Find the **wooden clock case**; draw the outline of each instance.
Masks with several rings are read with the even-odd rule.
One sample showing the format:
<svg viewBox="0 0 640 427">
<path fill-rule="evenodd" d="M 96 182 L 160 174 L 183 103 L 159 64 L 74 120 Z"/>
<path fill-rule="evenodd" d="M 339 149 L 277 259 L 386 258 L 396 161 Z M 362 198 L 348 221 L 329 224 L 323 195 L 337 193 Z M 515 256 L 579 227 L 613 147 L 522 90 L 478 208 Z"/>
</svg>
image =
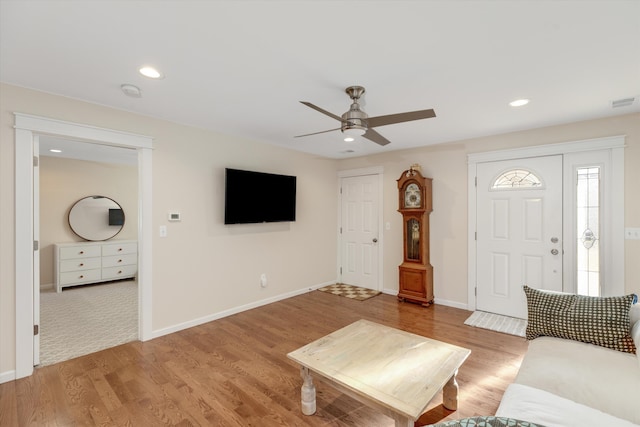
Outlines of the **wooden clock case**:
<svg viewBox="0 0 640 427">
<path fill-rule="evenodd" d="M 400 301 L 407 301 L 421 304 L 427 307 L 433 303 L 433 268 L 430 263 L 429 252 L 429 215 L 432 210 L 432 179 L 423 177 L 418 169 L 411 168 L 403 172 L 397 181 L 399 197 L 399 211 L 403 218 L 403 261 L 399 268 L 399 292 L 397 296 Z M 416 185 L 419 192 L 417 194 Z"/>
</svg>

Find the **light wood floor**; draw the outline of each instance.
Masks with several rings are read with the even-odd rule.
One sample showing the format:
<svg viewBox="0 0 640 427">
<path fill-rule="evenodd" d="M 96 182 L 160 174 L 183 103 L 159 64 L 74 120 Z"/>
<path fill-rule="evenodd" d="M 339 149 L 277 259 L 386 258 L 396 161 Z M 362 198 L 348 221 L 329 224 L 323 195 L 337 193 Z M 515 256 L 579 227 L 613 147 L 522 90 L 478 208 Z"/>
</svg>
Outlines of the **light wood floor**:
<svg viewBox="0 0 640 427">
<path fill-rule="evenodd" d="M 527 345 L 523 338 L 462 325 L 471 312 L 438 305 L 427 308 L 408 303 L 399 303 L 394 296 L 380 295 L 363 302 L 317 291 L 308 293 L 146 342 L 134 342 L 68 361 L 38 369 L 31 377 L 0 385 L 0 426 L 52 425 L 57 426 L 157 426 L 161 425 L 198 426 L 394 426 L 392 420 L 335 391 L 323 383 L 317 383 L 317 413 L 311 417 L 300 414 L 300 368 L 286 357 L 287 353 L 333 331 L 362 318 L 471 349 L 472 353 L 459 371 L 458 380 L 460 387 L 458 412 L 443 409 L 441 395 L 437 395 L 417 424 L 425 424 L 477 415 L 494 415 L 505 388 L 514 378 Z"/>
</svg>

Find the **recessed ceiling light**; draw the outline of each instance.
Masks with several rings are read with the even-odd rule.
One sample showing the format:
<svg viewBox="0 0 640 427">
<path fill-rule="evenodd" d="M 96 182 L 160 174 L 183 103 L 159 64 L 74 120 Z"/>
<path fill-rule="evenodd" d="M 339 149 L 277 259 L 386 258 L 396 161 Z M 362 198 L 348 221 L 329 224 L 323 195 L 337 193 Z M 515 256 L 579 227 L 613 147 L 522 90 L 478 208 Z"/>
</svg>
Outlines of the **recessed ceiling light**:
<svg viewBox="0 0 640 427">
<path fill-rule="evenodd" d="M 60 153 L 63 151 L 59 149 L 50 149 L 49 151 L 53 153 Z"/>
<path fill-rule="evenodd" d="M 141 74 L 149 78 L 156 79 L 162 78 L 164 76 L 158 70 L 152 67 L 148 66 L 143 67 L 139 69 L 140 74 Z"/>
<path fill-rule="evenodd" d="M 353 142 L 355 139 L 354 138 L 349 136 L 350 137 L 345 137 L 344 140 L 346 142 Z"/>
<path fill-rule="evenodd" d="M 509 103 L 510 106 L 514 107 L 518 107 L 526 105 L 529 103 L 529 99 L 517 99 L 519 100 L 515 100 Z"/>
</svg>

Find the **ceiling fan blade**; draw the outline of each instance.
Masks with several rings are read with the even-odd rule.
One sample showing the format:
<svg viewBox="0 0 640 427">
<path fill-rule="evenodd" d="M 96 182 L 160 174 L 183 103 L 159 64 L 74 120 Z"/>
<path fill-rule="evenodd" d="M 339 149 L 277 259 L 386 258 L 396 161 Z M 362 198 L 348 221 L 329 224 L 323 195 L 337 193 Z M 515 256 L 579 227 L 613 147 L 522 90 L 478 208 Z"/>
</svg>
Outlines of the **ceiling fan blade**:
<svg viewBox="0 0 640 427">
<path fill-rule="evenodd" d="M 341 122 L 346 121 L 340 117 L 321 108 L 309 102 L 301 101 L 299 101 L 303 104 L 315 110 L 324 114 Z"/>
<path fill-rule="evenodd" d="M 332 129 L 318 132 L 301 135 L 293 136 L 296 138 L 300 137 L 304 137 L 314 135 L 331 132 L 334 131 L 342 129 L 340 128 L 334 128 L 336 129 Z"/>
<path fill-rule="evenodd" d="M 390 141 L 388 140 L 383 136 L 374 130 L 370 128 L 363 134 L 363 137 L 368 139 L 382 146 L 386 145 L 390 143 Z"/>
<path fill-rule="evenodd" d="M 411 112 L 402 113 L 387 115 L 383 116 L 371 117 L 367 120 L 369 128 L 404 122 L 417 120 L 431 118 L 436 116 L 435 112 L 432 108 L 427 110 L 423 110 Z"/>
</svg>

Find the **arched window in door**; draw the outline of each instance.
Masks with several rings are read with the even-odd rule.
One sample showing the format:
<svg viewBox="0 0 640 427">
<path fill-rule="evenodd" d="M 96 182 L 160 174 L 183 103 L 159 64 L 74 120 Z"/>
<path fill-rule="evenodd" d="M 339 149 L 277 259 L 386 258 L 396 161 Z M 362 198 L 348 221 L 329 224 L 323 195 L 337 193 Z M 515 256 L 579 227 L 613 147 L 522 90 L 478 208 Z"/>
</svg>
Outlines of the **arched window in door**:
<svg viewBox="0 0 640 427">
<path fill-rule="evenodd" d="M 494 190 L 516 189 L 535 188 L 542 188 L 542 183 L 538 176 L 531 171 L 524 169 L 513 169 L 504 172 L 495 179 L 492 185 L 491 189 Z"/>
</svg>

